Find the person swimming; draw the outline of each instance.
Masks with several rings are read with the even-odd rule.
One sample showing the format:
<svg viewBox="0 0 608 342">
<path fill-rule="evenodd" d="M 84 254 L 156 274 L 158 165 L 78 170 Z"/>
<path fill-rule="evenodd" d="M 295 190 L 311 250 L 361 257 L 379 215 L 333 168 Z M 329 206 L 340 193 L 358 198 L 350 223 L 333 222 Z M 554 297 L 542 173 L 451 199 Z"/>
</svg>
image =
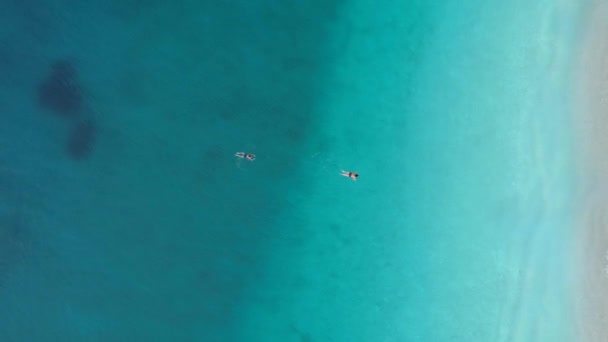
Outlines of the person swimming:
<svg viewBox="0 0 608 342">
<path fill-rule="evenodd" d="M 255 160 L 256 156 L 253 154 L 242 152 L 238 152 L 234 155 L 239 158 L 243 158 L 251 161 Z"/>
<path fill-rule="evenodd" d="M 359 176 L 357 172 L 352 172 L 341 170 L 341 175 L 347 177 L 351 178 L 354 181 L 356 181 L 358 177 Z"/>
</svg>

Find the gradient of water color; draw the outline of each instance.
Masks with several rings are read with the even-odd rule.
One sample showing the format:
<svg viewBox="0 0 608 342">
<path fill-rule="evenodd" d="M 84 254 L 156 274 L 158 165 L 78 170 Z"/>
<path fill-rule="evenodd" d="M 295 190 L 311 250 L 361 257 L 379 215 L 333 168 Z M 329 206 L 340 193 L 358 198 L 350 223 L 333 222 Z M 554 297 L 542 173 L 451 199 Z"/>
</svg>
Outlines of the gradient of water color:
<svg viewBox="0 0 608 342">
<path fill-rule="evenodd" d="M 568 271 L 570 194 L 572 190 L 571 143 L 569 128 L 569 74 L 584 4 L 573 1 L 292 1 L 259 0 L 226 2 L 92 1 L 75 4 L 68 2 L 6 1 L 0 19 L 1 120 L 0 125 L 0 339 L 7 340 L 382 341 L 559 341 L 571 338 L 569 293 L 574 290 Z M 84 104 L 75 117 L 54 114 L 39 104 L 37 91 L 59 59 L 75 67 Z M 68 144 L 81 120 L 94 123 L 95 132 L 84 158 L 73 158 Z M 233 153 L 242 150 L 257 154 L 256 162 L 238 161 Z M 340 168 L 361 172 L 357 183 L 339 176 Z"/>
</svg>

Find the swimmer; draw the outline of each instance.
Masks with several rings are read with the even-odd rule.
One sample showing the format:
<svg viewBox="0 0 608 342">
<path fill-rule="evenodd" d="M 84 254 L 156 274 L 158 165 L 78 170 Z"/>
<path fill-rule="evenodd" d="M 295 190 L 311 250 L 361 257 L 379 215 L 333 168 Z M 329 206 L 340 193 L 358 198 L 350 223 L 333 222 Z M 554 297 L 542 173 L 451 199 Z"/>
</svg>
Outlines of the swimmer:
<svg viewBox="0 0 608 342">
<path fill-rule="evenodd" d="M 255 158 L 256 158 L 254 154 L 251 154 L 243 152 L 238 152 L 234 155 L 239 158 L 244 158 L 251 161 L 255 160 Z"/>
<path fill-rule="evenodd" d="M 358 173 L 356 172 L 352 172 L 341 170 L 341 175 L 347 177 L 351 178 L 354 181 L 356 181 L 358 177 Z"/>
</svg>

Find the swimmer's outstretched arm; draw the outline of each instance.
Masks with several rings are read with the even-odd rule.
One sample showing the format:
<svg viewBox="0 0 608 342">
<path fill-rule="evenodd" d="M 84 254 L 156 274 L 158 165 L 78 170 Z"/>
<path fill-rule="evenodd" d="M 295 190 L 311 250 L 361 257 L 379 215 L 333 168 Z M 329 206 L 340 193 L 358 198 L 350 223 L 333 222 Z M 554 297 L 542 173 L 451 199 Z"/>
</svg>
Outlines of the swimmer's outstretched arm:
<svg viewBox="0 0 608 342">
<path fill-rule="evenodd" d="M 236 152 L 235 156 L 240 158 L 244 158 L 245 157 L 245 153 L 243 152 Z"/>
</svg>

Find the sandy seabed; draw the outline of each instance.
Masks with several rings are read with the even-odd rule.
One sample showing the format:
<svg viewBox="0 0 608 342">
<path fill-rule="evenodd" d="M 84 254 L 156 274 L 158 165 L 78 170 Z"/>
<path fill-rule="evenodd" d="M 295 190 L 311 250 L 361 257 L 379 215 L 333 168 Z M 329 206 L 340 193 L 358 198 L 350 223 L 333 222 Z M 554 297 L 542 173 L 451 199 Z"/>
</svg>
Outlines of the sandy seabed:
<svg viewBox="0 0 608 342">
<path fill-rule="evenodd" d="M 578 101 L 575 109 L 578 123 L 579 161 L 578 173 L 580 178 L 576 237 L 578 237 L 577 266 L 577 299 L 576 304 L 578 321 L 576 323 L 577 341 L 608 341 L 608 335 L 608 19 L 608 0 L 595 0 L 588 9 L 588 16 L 583 33 L 584 38 L 580 46 L 581 52 L 576 71 L 578 82 Z"/>
</svg>

